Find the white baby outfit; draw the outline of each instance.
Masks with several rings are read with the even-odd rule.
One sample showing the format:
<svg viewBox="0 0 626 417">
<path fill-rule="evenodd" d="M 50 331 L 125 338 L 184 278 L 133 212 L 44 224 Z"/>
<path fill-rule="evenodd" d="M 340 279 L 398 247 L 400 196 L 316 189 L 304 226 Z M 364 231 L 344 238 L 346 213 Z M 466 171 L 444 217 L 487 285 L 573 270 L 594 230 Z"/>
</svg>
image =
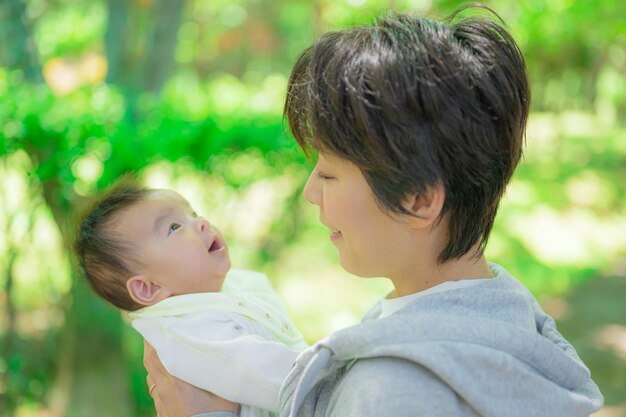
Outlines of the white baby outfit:
<svg viewBox="0 0 626 417">
<path fill-rule="evenodd" d="M 307 347 L 301 335 L 292 324 L 284 307 L 265 275 L 254 271 L 231 270 L 226 277 L 221 292 L 188 294 L 170 297 L 154 305 L 129 313 L 134 328 L 155 348 L 162 363 L 171 374 L 191 384 L 241 405 L 240 417 L 264 417 L 278 410 L 278 391 L 300 352 Z"/>
</svg>

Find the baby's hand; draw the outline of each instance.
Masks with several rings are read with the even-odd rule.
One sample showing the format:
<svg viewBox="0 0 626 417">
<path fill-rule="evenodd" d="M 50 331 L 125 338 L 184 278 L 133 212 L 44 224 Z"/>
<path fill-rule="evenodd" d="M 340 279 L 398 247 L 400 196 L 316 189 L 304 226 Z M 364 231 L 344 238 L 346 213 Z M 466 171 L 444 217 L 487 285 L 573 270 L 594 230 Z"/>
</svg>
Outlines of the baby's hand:
<svg viewBox="0 0 626 417">
<path fill-rule="evenodd" d="M 224 411 L 237 414 L 238 404 L 230 402 L 207 391 L 202 390 L 179 379 L 169 374 L 160 361 L 155 350 L 151 345 L 144 341 L 144 366 L 148 372 L 147 381 L 150 394 L 154 401 L 158 417 L 187 417 L 197 414 L 216 411 Z"/>
</svg>

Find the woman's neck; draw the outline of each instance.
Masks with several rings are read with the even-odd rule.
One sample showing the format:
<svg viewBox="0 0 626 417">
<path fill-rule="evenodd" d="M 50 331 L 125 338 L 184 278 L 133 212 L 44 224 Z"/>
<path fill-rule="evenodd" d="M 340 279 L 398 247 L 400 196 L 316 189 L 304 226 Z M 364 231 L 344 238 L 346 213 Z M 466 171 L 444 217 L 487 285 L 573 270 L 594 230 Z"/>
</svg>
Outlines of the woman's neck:
<svg viewBox="0 0 626 417">
<path fill-rule="evenodd" d="M 423 264 L 419 265 L 409 273 L 402 277 L 389 277 L 395 286 L 394 297 L 404 296 L 421 291 L 422 291 L 448 281 L 455 281 L 467 279 L 491 278 L 493 275 L 485 258 L 482 254 L 477 258 L 471 250 L 468 255 L 440 264 L 436 262 L 432 264 L 428 265 Z"/>
</svg>

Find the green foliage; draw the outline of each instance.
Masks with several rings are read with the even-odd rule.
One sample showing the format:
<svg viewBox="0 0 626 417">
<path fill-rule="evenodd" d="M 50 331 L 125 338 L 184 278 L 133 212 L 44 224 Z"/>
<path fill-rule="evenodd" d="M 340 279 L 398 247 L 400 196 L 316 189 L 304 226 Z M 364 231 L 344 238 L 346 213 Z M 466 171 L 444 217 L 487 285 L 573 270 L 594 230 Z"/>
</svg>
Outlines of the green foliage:
<svg viewBox="0 0 626 417">
<path fill-rule="evenodd" d="M 9 339 L 10 334 L 0 334 L 0 344 L 8 354 L 0 356 L 0 373 L 3 377 L 3 390 L 0 394 L 0 403 L 3 409 L 12 409 L 24 402 L 29 403 L 44 403 L 47 392 L 51 389 L 56 367 L 55 358 L 59 357 L 59 340 L 57 332 L 53 330 L 45 333 L 26 336 L 13 336 Z"/>
<path fill-rule="evenodd" d="M 592 2 L 560 0 L 556 1 L 536 1 L 520 2 L 514 9 L 514 19 L 508 19 L 513 25 L 513 30 L 525 52 L 533 83 L 535 96 L 535 108 L 543 110 L 579 109 L 593 109 L 593 100 L 598 90 L 599 77 L 602 71 L 624 73 L 626 38 L 626 22 L 617 16 L 626 15 L 626 3 L 618 1 L 606 1 Z M 623 96 L 612 103 L 623 110 L 626 105 Z M 623 90 L 623 79 L 621 88 L 614 84 L 616 90 Z"/>
<path fill-rule="evenodd" d="M 0 135 L 0 144 L 3 154 L 9 154 L 19 149 L 37 150 L 36 176 L 43 181 L 55 178 L 68 186 L 80 184 L 79 193 L 84 194 L 87 184 L 93 192 L 94 187 L 108 185 L 125 172 L 137 172 L 149 164 L 161 160 L 173 161 L 186 160 L 199 169 L 211 170 L 211 155 L 231 155 L 253 149 L 265 154 L 286 152 L 297 158 L 294 144 L 284 136 L 280 117 L 258 117 L 246 114 L 237 117 L 190 120 L 187 114 L 181 112 L 174 96 L 165 95 L 153 100 L 147 100 L 140 110 L 142 114 L 140 122 L 125 119 L 125 100 L 123 95 L 113 87 L 102 85 L 81 88 L 63 97 L 57 97 L 44 85 L 22 85 L 20 73 L 3 71 L 0 74 L 0 85 L 7 85 L 0 92 L 0 100 L 9 104 L 2 108 L 3 130 Z M 85 165 L 86 159 L 96 167 Z M 232 186 L 240 186 L 234 178 Z"/>
<path fill-rule="evenodd" d="M 44 59 L 61 56 L 77 56 L 92 49 L 94 45 L 100 42 L 104 33 L 106 17 L 106 11 L 103 2 L 74 2 L 66 4 L 61 7 L 50 5 L 43 5 L 41 1 L 39 8 L 32 7 L 39 14 L 35 32 L 38 49 Z"/>
<path fill-rule="evenodd" d="M 585 114 L 575 114 L 581 135 L 571 135 L 557 129 L 563 123 L 571 123 L 571 116 L 548 114 L 532 116 L 530 126 L 538 126 L 542 118 L 557 130 L 541 142 L 539 131 L 531 129 L 527 153 L 510 187 L 497 220 L 488 251 L 523 279 L 536 294 L 557 294 L 566 292 L 584 280 L 610 270 L 626 251 L 625 240 L 621 236 L 625 224 L 623 215 L 626 202 L 626 187 L 623 182 L 614 180 L 626 176 L 626 152 L 616 144 L 624 134 L 624 129 L 608 128 L 604 130 L 594 127 L 600 122 L 592 117 L 585 120 Z"/>
</svg>

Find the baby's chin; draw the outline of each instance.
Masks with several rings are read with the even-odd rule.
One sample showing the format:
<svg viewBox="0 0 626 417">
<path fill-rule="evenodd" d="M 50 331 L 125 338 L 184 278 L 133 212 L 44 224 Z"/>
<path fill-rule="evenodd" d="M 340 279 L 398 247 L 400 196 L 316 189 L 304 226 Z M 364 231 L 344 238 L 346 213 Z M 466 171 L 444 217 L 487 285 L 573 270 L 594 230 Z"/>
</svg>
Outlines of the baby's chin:
<svg viewBox="0 0 626 417">
<path fill-rule="evenodd" d="M 219 272 L 222 272 L 223 278 L 221 279 L 224 279 L 228 273 L 232 268 L 232 263 L 230 258 L 227 253 L 223 268 L 223 272 L 221 271 Z"/>
<path fill-rule="evenodd" d="M 213 271 L 212 276 L 212 283 L 213 285 L 218 288 L 213 288 L 213 291 L 220 291 L 225 279 L 227 274 L 233 268 L 229 259 L 227 263 L 222 269 L 221 267 L 219 271 Z"/>
</svg>

